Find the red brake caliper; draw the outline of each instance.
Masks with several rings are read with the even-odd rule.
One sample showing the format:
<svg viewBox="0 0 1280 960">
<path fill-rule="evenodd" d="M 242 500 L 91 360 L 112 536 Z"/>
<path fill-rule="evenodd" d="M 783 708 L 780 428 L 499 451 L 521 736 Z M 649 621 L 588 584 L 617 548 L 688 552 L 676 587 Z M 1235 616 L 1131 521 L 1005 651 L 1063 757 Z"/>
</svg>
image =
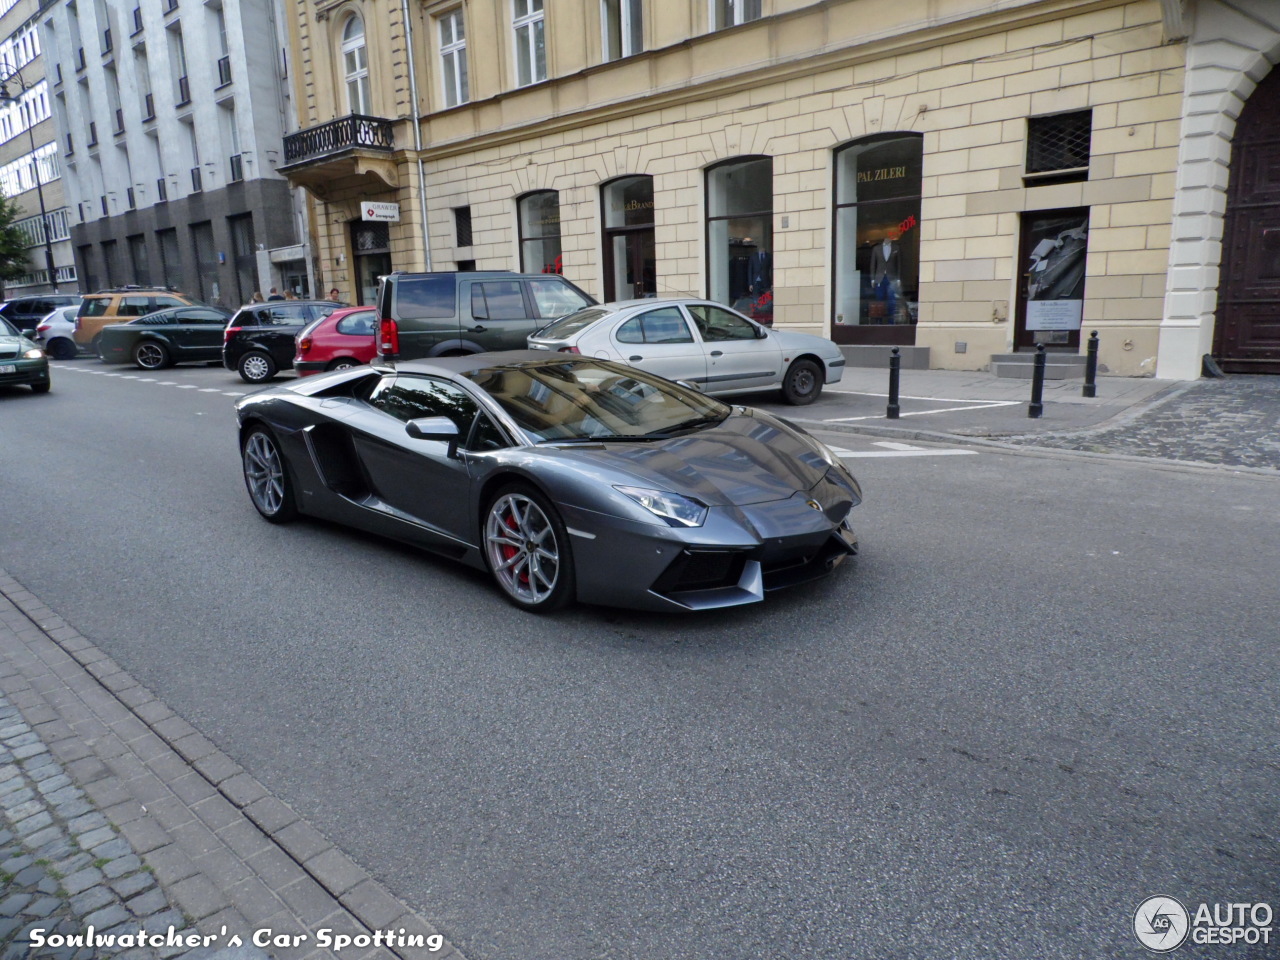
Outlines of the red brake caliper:
<svg viewBox="0 0 1280 960">
<path fill-rule="evenodd" d="M 509 544 L 502 544 L 501 548 L 504 560 L 508 561 L 512 559 L 518 551 L 515 547 Z M 509 511 L 503 522 L 511 531 L 517 531 L 518 529 L 513 513 Z M 527 568 L 518 576 L 519 582 L 523 585 L 527 585 L 529 581 L 529 576 Z"/>
</svg>

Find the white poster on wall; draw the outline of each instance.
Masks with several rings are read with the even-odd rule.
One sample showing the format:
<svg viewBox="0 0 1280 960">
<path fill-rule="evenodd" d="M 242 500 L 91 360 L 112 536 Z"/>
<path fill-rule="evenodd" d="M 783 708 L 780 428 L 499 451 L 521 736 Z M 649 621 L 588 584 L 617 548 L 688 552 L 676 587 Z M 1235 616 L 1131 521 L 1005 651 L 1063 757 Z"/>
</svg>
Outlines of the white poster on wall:
<svg viewBox="0 0 1280 960">
<path fill-rule="evenodd" d="M 1031 300 L 1026 305 L 1026 330 L 1031 331 L 1064 330 L 1079 330 L 1082 325 L 1082 317 L 1083 299 L 1063 299 L 1061 300 Z"/>
</svg>

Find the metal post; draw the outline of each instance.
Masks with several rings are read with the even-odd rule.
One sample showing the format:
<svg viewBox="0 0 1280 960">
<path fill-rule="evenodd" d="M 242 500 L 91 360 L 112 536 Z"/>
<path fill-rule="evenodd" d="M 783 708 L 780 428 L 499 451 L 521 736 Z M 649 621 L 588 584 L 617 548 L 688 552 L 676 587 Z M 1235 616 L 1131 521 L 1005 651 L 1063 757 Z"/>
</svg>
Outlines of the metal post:
<svg viewBox="0 0 1280 960">
<path fill-rule="evenodd" d="M 1087 355 L 1085 381 L 1082 390 L 1082 396 L 1086 398 L 1096 398 L 1096 384 L 1097 362 L 1099 343 L 1099 336 L 1097 331 L 1093 331 L 1087 343 Z"/>
<path fill-rule="evenodd" d="M 898 419 L 900 414 L 899 397 L 900 365 L 901 360 L 899 347 L 892 347 L 890 362 L 889 396 L 886 412 L 886 419 Z"/>
<path fill-rule="evenodd" d="M 1045 345 L 1037 344 L 1034 365 L 1031 402 L 1028 409 L 1028 418 L 1040 418 L 1043 413 L 1043 404 L 1042 400 L 1046 360 Z"/>
</svg>

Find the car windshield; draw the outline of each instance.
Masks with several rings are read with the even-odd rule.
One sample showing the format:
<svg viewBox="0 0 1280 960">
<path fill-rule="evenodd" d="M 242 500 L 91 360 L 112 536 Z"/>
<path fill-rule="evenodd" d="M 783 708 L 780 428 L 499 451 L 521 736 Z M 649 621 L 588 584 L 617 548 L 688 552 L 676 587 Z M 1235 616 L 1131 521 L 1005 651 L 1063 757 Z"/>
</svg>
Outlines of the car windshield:
<svg viewBox="0 0 1280 960">
<path fill-rule="evenodd" d="M 560 361 L 530 361 L 477 370 L 466 376 L 489 394 L 518 425 L 540 442 L 614 439 L 621 440 L 647 440 L 663 438 L 674 432 L 717 423 L 729 415 L 730 406 L 641 370 L 605 361 L 564 359 Z"/>
<path fill-rule="evenodd" d="M 0 316 L 0 335 L 13 336 L 19 335 L 19 331 L 7 320 Z"/>
<path fill-rule="evenodd" d="M 537 336 L 541 338 L 556 339 L 563 339 L 573 335 L 584 329 L 609 313 L 606 309 L 594 307 L 580 310 L 553 322 L 538 332 Z"/>
</svg>

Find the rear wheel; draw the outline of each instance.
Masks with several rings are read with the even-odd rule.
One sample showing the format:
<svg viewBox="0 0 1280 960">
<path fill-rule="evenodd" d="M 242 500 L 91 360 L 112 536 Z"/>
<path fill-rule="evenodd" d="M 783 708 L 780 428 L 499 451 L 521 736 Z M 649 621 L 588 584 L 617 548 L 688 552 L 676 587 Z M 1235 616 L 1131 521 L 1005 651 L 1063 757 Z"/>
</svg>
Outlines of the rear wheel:
<svg viewBox="0 0 1280 960">
<path fill-rule="evenodd" d="M 242 463 L 245 482 L 254 506 L 265 519 L 273 523 L 282 523 L 294 519 L 298 513 L 284 459 L 274 434 L 266 427 L 256 426 L 246 434 L 242 444 Z"/>
<path fill-rule="evenodd" d="M 61 360 L 67 360 L 74 359 L 77 355 L 78 351 L 74 341 L 63 337 L 58 337 L 48 342 L 48 350 L 54 359 Z"/>
<path fill-rule="evenodd" d="M 258 351 L 254 351 L 243 355 L 238 364 L 238 372 L 244 381 L 255 384 L 266 382 L 272 378 L 277 371 L 276 364 L 268 354 Z"/>
<path fill-rule="evenodd" d="M 169 366 L 171 362 L 169 352 L 162 344 L 152 341 L 142 341 L 135 346 L 133 353 L 134 361 L 139 368 L 150 370 L 158 370 Z"/>
<path fill-rule="evenodd" d="M 790 405 L 808 405 L 817 400 L 821 393 L 824 380 L 822 371 L 818 364 L 808 359 L 798 359 L 791 364 L 784 377 L 782 384 L 783 399 Z"/>
<path fill-rule="evenodd" d="M 529 612 L 543 613 L 562 607 L 572 598 L 575 588 L 575 575 L 567 531 L 557 511 L 542 494 L 527 484 L 514 484 L 500 490 L 486 508 L 484 523 L 484 554 L 491 574 L 510 602 Z"/>
<path fill-rule="evenodd" d="M 352 358 L 346 357 L 342 357 L 334 360 L 326 367 L 327 370 L 332 371 L 351 368 L 359 365 L 358 361 Z"/>
</svg>

